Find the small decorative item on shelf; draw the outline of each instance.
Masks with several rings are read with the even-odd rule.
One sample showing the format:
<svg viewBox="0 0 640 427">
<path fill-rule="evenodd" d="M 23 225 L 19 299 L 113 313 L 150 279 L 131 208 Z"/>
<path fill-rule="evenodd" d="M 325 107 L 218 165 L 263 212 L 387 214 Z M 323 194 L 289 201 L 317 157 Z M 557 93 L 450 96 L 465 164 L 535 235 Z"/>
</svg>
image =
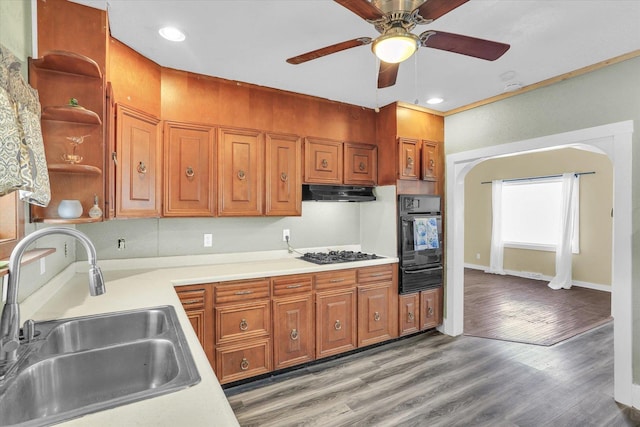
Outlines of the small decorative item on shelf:
<svg viewBox="0 0 640 427">
<path fill-rule="evenodd" d="M 58 207 L 58 213 L 61 218 L 67 219 L 71 219 L 78 218 L 83 214 L 83 210 L 82 206 L 79 200 L 62 200 Z"/>
<path fill-rule="evenodd" d="M 62 160 L 66 162 L 71 164 L 75 164 L 80 163 L 84 158 L 76 153 L 77 147 L 84 142 L 84 138 L 91 136 L 89 135 L 84 135 L 82 136 L 74 136 L 66 137 L 71 143 L 73 148 L 71 154 L 66 153 L 62 155 Z"/>
<path fill-rule="evenodd" d="M 77 99 L 75 98 L 70 98 L 69 101 L 69 106 L 74 107 L 80 107 L 80 106 Z"/>
<path fill-rule="evenodd" d="M 101 217 L 103 213 L 98 203 L 98 196 L 94 194 L 94 205 L 90 208 L 89 213 L 89 217 L 94 218 L 99 218 Z"/>
</svg>

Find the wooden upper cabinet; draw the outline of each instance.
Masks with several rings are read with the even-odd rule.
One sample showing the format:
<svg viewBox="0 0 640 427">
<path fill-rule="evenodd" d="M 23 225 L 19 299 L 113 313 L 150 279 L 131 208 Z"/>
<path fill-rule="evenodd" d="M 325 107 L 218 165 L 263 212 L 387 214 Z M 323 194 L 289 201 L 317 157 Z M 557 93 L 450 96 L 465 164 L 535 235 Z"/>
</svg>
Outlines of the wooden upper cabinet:
<svg viewBox="0 0 640 427">
<path fill-rule="evenodd" d="M 165 144 L 164 151 L 165 155 L 164 202 L 163 212 L 165 216 L 215 216 L 215 133 L 213 128 L 209 126 L 171 122 L 165 122 Z"/>
<path fill-rule="evenodd" d="M 304 179 L 305 183 L 326 184 L 333 184 L 338 185 L 343 183 L 343 142 L 326 139 L 307 137 L 305 140 L 304 150 L 305 166 L 305 174 Z"/>
<path fill-rule="evenodd" d="M 158 125 L 159 119 L 145 113 L 123 105 L 119 103 L 116 108 L 117 113 L 116 122 L 117 129 L 116 148 L 116 217 L 155 217 L 160 216 L 161 210 L 161 149 Z"/>
<path fill-rule="evenodd" d="M 440 180 L 440 145 L 438 142 L 423 140 L 422 143 L 422 154 L 421 159 L 422 179 L 428 181 L 436 181 Z"/>
<path fill-rule="evenodd" d="M 263 195 L 264 175 L 263 169 L 264 165 L 264 136 L 260 131 L 254 130 L 224 128 L 219 130 L 218 172 L 218 189 L 219 193 L 218 210 L 219 216 L 258 216 L 263 214 L 263 204 L 262 199 Z"/>
<path fill-rule="evenodd" d="M 377 146 L 349 143 L 344 143 L 344 184 L 374 186 L 377 182 Z"/>
<path fill-rule="evenodd" d="M 419 166 L 420 141 L 416 139 L 402 138 L 398 138 L 398 144 L 399 154 L 398 158 L 399 162 L 399 179 L 403 179 L 418 180 L 420 171 Z"/>
<path fill-rule="evenodd" d="M 282 135 L 267 133 L 266 138 L 266 149 L 265 180 L 266 198 L 265 215 L 270 216 L 301 216 L 301 180 L 302 150 L 300 137 L 293 135 Z"/>
</svg>

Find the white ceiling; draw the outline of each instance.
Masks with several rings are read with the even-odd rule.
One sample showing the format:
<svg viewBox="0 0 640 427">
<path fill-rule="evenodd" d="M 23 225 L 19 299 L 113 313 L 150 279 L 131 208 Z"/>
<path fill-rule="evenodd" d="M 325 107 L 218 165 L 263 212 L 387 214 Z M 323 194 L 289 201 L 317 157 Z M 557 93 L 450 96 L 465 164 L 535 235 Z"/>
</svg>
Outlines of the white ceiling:
<svg viewBox="0 0 640 427">
<path fill-rule="evenodd" d="M 447 111 L 503 93 L 506 84 L 519 83 L 526 86 L 640 49 L 640 0 L 472 0 L 428 25 L 418 26 L 413 32 L 417 34 L 429 29 L 451 32 L 510 44 L 511 48 L 503 57 L 493 62 L 423 47 L 413 57 L 401 64 L 396 85 L 385 89 L 377 89 L 377 62 L 369 46 L 362 46 L 297 65 L 287 64 L 286 59 L 318 48 L 359 37 L 375 38 L 378 34 L 372 25 L 332 0 L 74 0 L 79 3 L 108 10 L 112 36 L 163 66 L 316 96 L 372 108 L 398 101 L 417 104 L 439 111 Z M 188 38 L 182 43 L 169 42 L 159 37 L 158 28 L 169 25 L 177 26 Z M 444 103 L 429 107 L 424 101 L 435 96 L 444 98 Z"/>
</svg>

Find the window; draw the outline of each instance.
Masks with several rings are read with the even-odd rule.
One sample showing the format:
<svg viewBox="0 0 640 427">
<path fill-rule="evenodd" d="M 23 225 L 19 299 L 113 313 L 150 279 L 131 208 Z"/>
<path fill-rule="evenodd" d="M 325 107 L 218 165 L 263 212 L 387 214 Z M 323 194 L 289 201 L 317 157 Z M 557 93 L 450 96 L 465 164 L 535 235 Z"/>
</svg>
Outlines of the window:
<svg viewBox="0 0 640 427">
<path fill-rule="evenodd" d="M 562 201 L 562 178 L 550 178 L 536 180 L 504 182 L 502 188 L 502 238 L 506 247 L 552 251 L 555 251 L 560 236 Z M 572 244 L 573 253 L 579 253 L 579 189 L 577 180 L 573 195 L 576 208 Z"/>
</svg>

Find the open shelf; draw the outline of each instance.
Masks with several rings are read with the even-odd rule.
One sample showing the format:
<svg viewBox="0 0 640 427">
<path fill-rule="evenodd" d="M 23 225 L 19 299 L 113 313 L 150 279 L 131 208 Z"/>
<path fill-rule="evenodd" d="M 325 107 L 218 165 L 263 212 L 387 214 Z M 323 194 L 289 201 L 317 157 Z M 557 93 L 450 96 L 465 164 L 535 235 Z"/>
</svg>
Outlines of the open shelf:
<svg viewBox="0 0 640 427">
<path fill-rule="evenodd" d="M 76 164 L 60 163 L 50 164 L 49 163 L 48 168 L 49 172 L 65 173 L 76 174 L 80 174 L 101 175 L 103 171 L 99 168 L 91 165 Z"/>
<path fill-rule="evenodd" d="M 66 73 L 89 77 L 102 78 L 102 74 L 100 68 L 96 62 L 86 56 L 71 52 L 65 51 L 49 51 L 42 58 L 31 60 L 32 66 L 40 69 Z"/>
<path fill-rule="evenodd" d="M 33 222 L 48 224 L 80 224 L 100 222 L 102 221 L 102 217 L 97 218 L 83 217 L 75 218 L 71 219 L 63 218 L 55 218 L 33 218 Z"/>
<path fill-rule="evenodd" d="M 59 121 L 93 125 L 101 125 L 102 122 L 99 116 L 94 112 L 81 107 L 65 106 L 48 106 L 43 109 L 42 114 L 42 120 Z"/>
<path fill-rule="evenodd" d="M 22 256 L 21 265 L 26 265 L 55 252 L 57 250 L 54 248 L 39 248 L 31 250 L 25 252 L 23 258 Z M 8 273 L 8 265 L 6 266 L 0 266 L 0 278 Z M 9 261 L 7 259 L 1 261 Z"/>
</svg>

